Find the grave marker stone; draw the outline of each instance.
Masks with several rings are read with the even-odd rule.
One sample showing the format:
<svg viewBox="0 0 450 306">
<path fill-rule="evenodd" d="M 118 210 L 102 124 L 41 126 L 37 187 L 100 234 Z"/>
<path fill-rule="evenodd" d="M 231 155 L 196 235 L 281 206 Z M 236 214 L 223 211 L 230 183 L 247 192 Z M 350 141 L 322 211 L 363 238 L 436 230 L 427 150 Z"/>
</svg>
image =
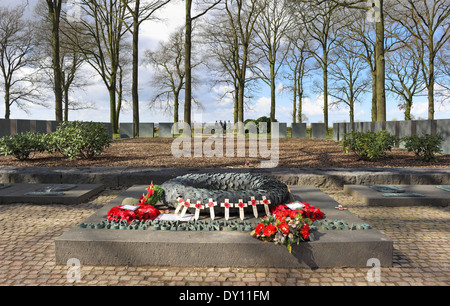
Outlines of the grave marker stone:
<svg viewBox="0 0 450 306">
<path fill-rule="evenodd" d="M 120 134 L 120 138 L 133 138 L 134 136 L 134 127 L 133 123 L 120 123 L 120 128 L 119 130 Z"/>
<path fill-rule="evenodd" d="M 436 134 L 437 134 L 441 135 L 444 139 L 441 145 L 441 147 L 443 154 L 450 154 L 450 119 L 437 119 L 439 120 L 435 120 L 436 124 Z"/>
<path fill-rule="evenodd" d="M 306 123 L 292 123 L 291 128 L 291 137 L 294 138 L 306 138 Z"/>
<path fill-rule="evenodd" d="M 139 126 L 139 137 L 142 138 L 153 138 L 154 136 L 154 123 L 140 123 Z"/>
<path fill-rule="evenodd" d="M 311 138 L 322 139 L 326 139 L 326 133 L 327 131 L 325 123 L 311 123 Z"/>
<path fill-rule="evenodd" d="M 160 138 L 172 138 L 174 134 L 173 133 L 173 123 L 159 123 L 159 134 L 158 134 Z"/>
</svg>

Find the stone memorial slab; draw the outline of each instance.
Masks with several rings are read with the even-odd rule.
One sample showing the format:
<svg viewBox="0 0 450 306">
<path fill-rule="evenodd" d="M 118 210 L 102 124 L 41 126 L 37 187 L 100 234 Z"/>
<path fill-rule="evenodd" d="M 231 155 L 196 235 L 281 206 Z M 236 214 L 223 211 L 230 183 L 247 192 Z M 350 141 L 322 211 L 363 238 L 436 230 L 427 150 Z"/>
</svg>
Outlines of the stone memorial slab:
<svg viewBox="0 0 450 306">
<path fill-rule="evenodd" d="M 272 123 L 271 124 L 271 134 L 273 138 L 286 138 L 287 136 L 287 125 L 286 123 L 274 122 Z M 278 134 L 274 133 L 276 129 L 275 130 L 274 125 L 278 125 Z"/>
<path fill-rule="evenodd" d="M 77 185 L 71 184 L 10 184 L 8 188 L 0 189 L 0 204 L 24 203 L 41 204 L 79 204 L 104 190 L 105 186 L 98 184 L 81 184 Z"/>
<path fill-rule="evenodd" d="M 10 119 L 0 119 L 0 137 L 7 136 L 9 136 L 11 133 L 11 124 Z"/>
<path fill-rule="evenodd" d="M 418 120 L 415 122 L 416 126 L 416 134 L 420 136 L 423 135 L 427 134 L 431 135 L 432 133 L 432 120 Z"/>
<path fill-rule="evenodd" d="M 31 131 L 31 127 L 30 120 L 16 120 L 16 134 L 20 134 L 22 133 L 29 132 Z"/>
<path fill-rule="evenodd" d="M 120 123 L 120 127 L 119 131 L 120 135 L 120 138 L 134 138 L 134 127 L 133 123 Z"/>
<path fill-rule="evenodd" d="M 397 124 L 399 124 L 399 132 L 398 136 L 401 138 L 404 137 L 411 136 L 414 134 L 412 133 L 413 127 L 413 121 L 401 121 Z M 399 145 L 399 148 L 404 149 L 404 143 L 401 141 Z"/>
<path fill-rule="evenodd" d="M 291 137 L 294 138 L 306 138 L 306 123 L 292 123 L 291 128 Z M 335 131 L 333 128 L 333 133 L 335 133 Z M 336 135 L 336 139 L 334 140 L 338 140 Z"/>
<path fill-rule="evenodd" d="M 142 138 L 153 138 L 154 136 L 154 123 L 140 123 L 139 126 L 139 137 Z"/>
<path fill-rule="evenodd" d="M 3 189 L 7 188 L 11 186 L 11 184 L 8 184 L 0 183 L 0 190 Z"/>
<path fill-rule="evenodd" d="M 34 120 L 34 132 L 42 134 L 47 134 L 49 132 L 47 128 L 47 121 L 43 120 Z"/>
<path fill-rule="evenodd" d="M 174 136 L 173 131 L 173 123 L 159 123 L 159 134 L 158 134 L 160 138 L 171 138 Z"/>
<path fill-rule="evenodd" d="M 447 191 L 440 189 L 435 185 L 396 185 L 397 190 L 389 190 L 386 185 L 380 185 L 378 189 L 368 185 L 344 185 L 344 192 L 353 196 L 361 201 L 365 204 L 371 206 L 448 206 L 450 203 L 450 195 Z"/>
<path fill-rule="evenodd" d="M 314 186 L 292 186 L 291 191 L 295 200 L 309 203 L 321 209 L 328 223 L 349 224 L 349 229 L 341 229 L 336 226 L 321 227 L 311 234 L 311 241 L 301 243 L 293 246 L 291 254 L 284 246 L 267 243 L 252 237 L 245 228 L 258 220 L 247 214 L 245 222 L 237 217 L 230 217 L 229 221 L 217 217 L 208 231 L 206 219 L 197 222 L 203 222 L 201 226 L 191 222 L 178 224 L 178 230 L 154 230 L 150 228 L 142 230 L 96 229 L 96 224 L 104 221 L 109 210 L 118 205 L 127 197 L 140 197 L 147 185 L 135 185 L 128 189 L 96 212 L 81 224 L 90 226 L 79 227 L 78 225 L 55 240 L 55 255 L 57 264 L 66 264 L 68 259 L 77 257 L 83 265 L 121 265 L 136 266 L 151 265 L 194 267 L 214 266 L 219 267 L 283 267 L 290 268 L 307 267 L 311 268 L 324 267 L 366 267 L 369 258 L 377 258 L 383 267 L 392 267 L 393 253 L 393 241 L 368 225 L 347 210 L 337 210 L 338 203 Z M 232 226 L 242 221 L 245 227 L 235 226 L 235 230 L 215 230 L 217 224 Z M 270 256 L 259 256 L 262 254 L 270 254 Z"/>
<path fill-rule="evenodd" d="M 444 139 L 442 143 L 441 148 L 443 152 L 443 154 L 450 154 L 450 119 L 438 119 L 440 120 L 435 120 L 436 124 L 436 134 L 442 135 Z"/>
<path fill-rule="evenodd" d="M 435 187 L 437 187 L 437 188 L 450 192 L 450 185 L 439 185 Z"/>
<path fill-rule="evenodd" d="M 373 131 L 372 124 L 372 122 L 363 122 L 362 127 L 362 132 L 364 133 Z"/>
<path fill-rule="evenodd" d="M 311 138 L 322 139 L 326 139 L 326 133 L 327 131 L 325 123 L 311 123 Z"/>
</svg>

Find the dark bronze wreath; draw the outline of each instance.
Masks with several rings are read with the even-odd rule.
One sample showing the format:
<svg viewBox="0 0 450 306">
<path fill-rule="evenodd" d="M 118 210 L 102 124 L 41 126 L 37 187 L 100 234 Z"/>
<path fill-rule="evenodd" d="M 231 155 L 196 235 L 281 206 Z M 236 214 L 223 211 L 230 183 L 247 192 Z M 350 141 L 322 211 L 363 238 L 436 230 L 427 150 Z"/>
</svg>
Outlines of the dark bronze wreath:
<svg viewBox="0 0 450 306">
<path fill-rule="evenodd" d="M 189 174 L 172 179 L 166 182 L 161 185 L 164 191 L 164 202 L 171 207 L 175 208 L 178 203 L 178 197 L 189 201 L 194 204 L 200 201 L 205 205 L 211 199 L 218 204 L 215 208 L 215 214 L 223 214 L 223 210 L 220 206 L 227 198 L 230 203 L 238 203 L 241 198 L 245 204 L 251 201 L 251 197 L 255 197 L 256 200 L 261 200 L 264 195 L 270 202 L 270 206 L 286 203 L 290 198 L 290 193 L 288 187 L 282 182 L 275 178 L 261 175 L 256 175 L 248 173 L 206 173 L 204 174 Z M 245 211 L 250 213 L 252 209 L 250 206 L 245 208 Z M 231 212 L 238 213 L 238 208 Z M 209 214 L 209 209 L 204 211 Z M 263 211 L 263 207 L 257 209 Z"/>
</svg>

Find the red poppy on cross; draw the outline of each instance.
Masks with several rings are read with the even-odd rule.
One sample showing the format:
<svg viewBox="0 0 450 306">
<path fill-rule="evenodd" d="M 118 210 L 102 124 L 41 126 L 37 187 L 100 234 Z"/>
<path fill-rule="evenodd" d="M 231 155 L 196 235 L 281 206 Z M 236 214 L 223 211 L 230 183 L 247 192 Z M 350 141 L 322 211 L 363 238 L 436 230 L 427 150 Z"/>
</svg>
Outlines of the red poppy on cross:
<svg viewBox="0 0 450 306">
<path fill-rule="evenodd" d="M 210 199 L 209 200 L 209 201 L 207 205 L 210 209 L 210 215 L 212 220 L 214 220 L 215 217 L 214 206 L 217 206 L 217 202 L 214 202 L 212 198 Z"/>
<path fill-rule="evenodd" d="M 231 206 L 230 202 L 229 204 L 229 199 L 225 199 L 225 203 L 221 203 L 221 207 L 224 207 L 225 209 L 225 219 L 228 220 L 229 218 L 229 209 Z"/>
</svg>

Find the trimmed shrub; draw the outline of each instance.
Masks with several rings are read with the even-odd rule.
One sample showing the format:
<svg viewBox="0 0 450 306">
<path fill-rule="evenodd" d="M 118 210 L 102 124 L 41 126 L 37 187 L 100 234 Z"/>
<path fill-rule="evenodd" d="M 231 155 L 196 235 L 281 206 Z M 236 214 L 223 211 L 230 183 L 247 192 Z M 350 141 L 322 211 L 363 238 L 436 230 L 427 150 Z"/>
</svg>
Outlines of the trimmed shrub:
<svg viewBox="0 0 450 306">
<path fill-rule="evenodd" d="M 76 158 L 85 159 L 91 158 L 103 152 L 108 147 L 109 147 L 112 141 L 105 127 L 102 123 L 72 121 L 74 122 L 63 122 L 51 136 L 50 140 L 52 149 L 56 152 L 58 152 L 64 156 L 72 159 Z"/>
<path fill-rule="evenodd" d="M 410 152 L 414 152 L 416 156 L 423 160 L 428 162 L 431 161 L 437 161 L 436 154 L 442 152 L 441 146 L 444 139 L 441 135 L 434 135 L 426 134 L 421 136 L 415 135 L 403 137 L 401 140 L 405 143 L 405 148 Z"/>
<path fill-rule="evenodd" d="M 382 157 L 386 157 L 386 152 L 391 150 L 395 144 L 395 143 L 399 141 L 397 137 L 383 130 L 377 133 L 371 132 L 366 132 L 352 131 L 349 133 L 344 134 L 344 138 L 341 143 L 343 147 L 345 154 L 352 150 L 361 160 L 375 161 Z"/>
<path fill-rule="evenodd" d="M 28 160 L 31 154 L 37 152 L 45 152 L 48 148 L 47 143 L 48 139 L 48 135 L 36 133 L 25 132 L 23 133 L 7 136 L 0 138 L 0 153 L 4 155 L 12 155 L 20 160 Z"/>
</svg>

